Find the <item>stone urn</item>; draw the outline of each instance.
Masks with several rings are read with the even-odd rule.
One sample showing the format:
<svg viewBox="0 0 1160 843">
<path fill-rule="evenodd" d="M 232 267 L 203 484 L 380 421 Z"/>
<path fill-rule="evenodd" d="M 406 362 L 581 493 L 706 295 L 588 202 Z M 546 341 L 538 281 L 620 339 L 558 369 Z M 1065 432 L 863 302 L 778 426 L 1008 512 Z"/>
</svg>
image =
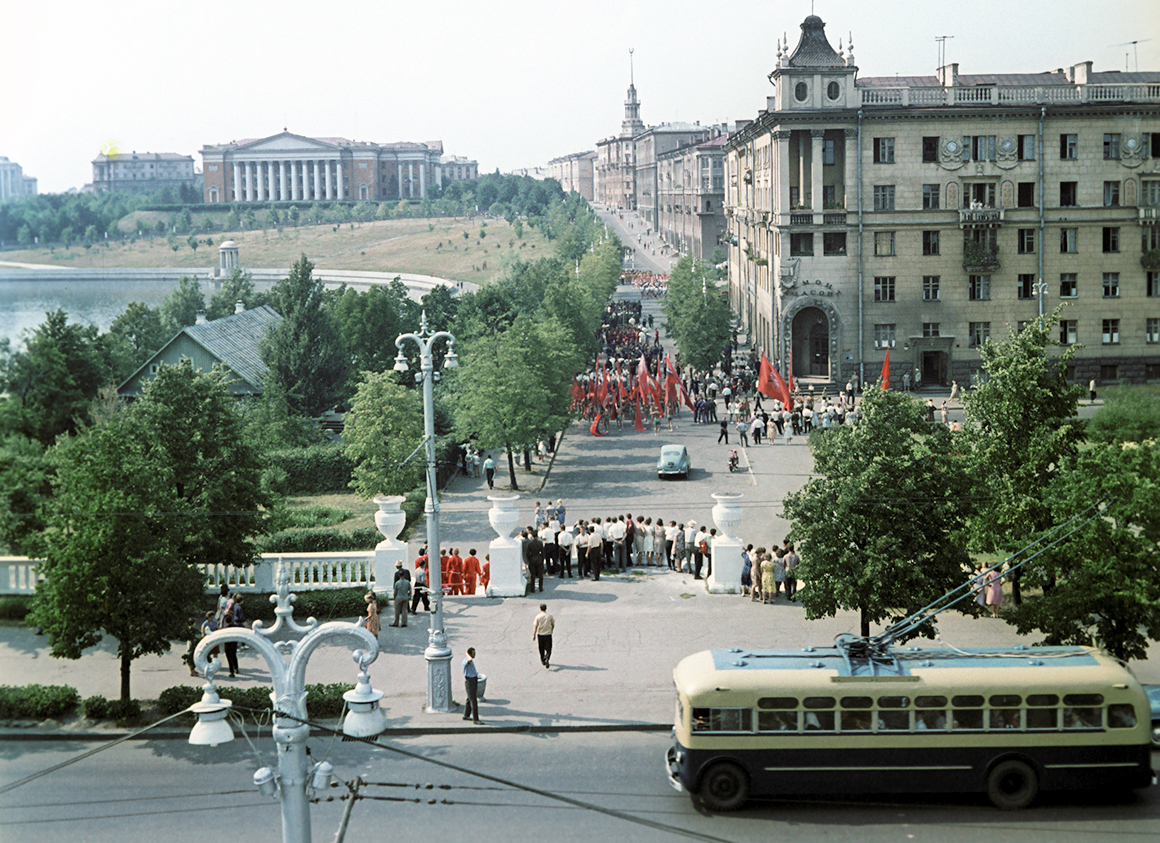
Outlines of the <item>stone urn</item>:
<svg viewBox="0 0 1160 843">
<path fill-rule="evenodd" d="M 489 521 L 501 541 L 508 541 L 518 528 L 520 517 L 516 505 L 521 495 L 515 494 L 508 495 L 489 495 L 488 500 L 492 502 L 492 507 L 488 512 Z"/>
<path fill-rule="evenodd" d="M 744 495 L 740 493 L 715 493 L 711 496 L 717 502 L 711 512 L 719 533 L 723 537 L 736 537 L 736 531 L 743 519 L 744 514 L 739 502 Z"/>
<path fill-rule="evenodd" d="M 392 541 L 396 540 L 406 523 L 406 513 L 401 510 L 401 504 L 405 501 L 404 496 L 377 496 L 372 500 L 379 508 L 374 517 L 376 527 L 385 538 Z"/>
</svg>

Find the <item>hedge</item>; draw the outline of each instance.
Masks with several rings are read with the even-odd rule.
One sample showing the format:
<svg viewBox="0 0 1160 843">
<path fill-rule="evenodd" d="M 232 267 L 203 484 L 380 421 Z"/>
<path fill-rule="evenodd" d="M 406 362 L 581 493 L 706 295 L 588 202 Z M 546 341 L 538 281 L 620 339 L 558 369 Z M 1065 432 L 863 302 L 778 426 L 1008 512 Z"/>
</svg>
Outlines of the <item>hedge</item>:
<svg viewBox="0 0 1160 843">
<path fill-rule="evenodd" d="M 315 528 L 282 530 L 270 535 L 260 537 L 255 543 L 259 553 L 267 554 L 286 553 L 331 553 L 373 550 L 383 537 L 376 528 L 366 527 L 347 532 L 336 528 Z"/>
<path fill-rule="evenodd" d="M 342 715 L 344 703 L 343 694 L 353 688 L 353 683 L 312 684 L 306 686 L 308 715 L 314 719 L 334 719 Z M 261 711 L 272 710 L 273 705 L 271 698 L 272 687 L 236 687 L 224 688 L 219 686 L 218 691 L 221 698 L 230 700 L 236 709 L 255 709 Z M 181 712 L 201 699 L 202 689 L 190 686 L 176 686 L 163 691 L 158 700 L 158 710 L 161 715 L 168 716 Z"/>
<path fill-rule="evenodd" d="M 69 686 L 54 685 L 48 686 L 34 684 L 25 686 L 0 686 L 0 719 L 30 719 L 43 720 L 64 715 L 80 703 L 79 691 Z"/>
<path fill-rule="evenodd" d="M 19 621 L 24 620 L 31 610 L 32 595 L 9 595 L 0 597 L 0 620 Z"/>
<path fill-rule="evenodd" d="M 295 592 L 294 609 L 294 617 L 300 621 L 312 616 L 323 622 L 339 619 L 351 620 L 365 614 L 366 606 L 364 601 L 365 589 L 360 588 L 327 589 L 299 592 Z M 244 604 L 247 621 L 260 620 L 271 623 L 275 618 L 274 605 L 267 594 L 248 596 Z"/>
<path fill-rule="evenodd" d="M 133 699 L 126 701 L 118 699 L 110 700 L 102 696 L 93 696 L 83 700 L 82 705 L 85 716 L 92 720 L 104 720 L 125 721 L 134 720 L 141 715 L 141 704 L 139 700 Z"/>
<path fill-rule="evenodd" d="M 282 494 L 314 494 L 348 490 L 354 465 L 339 446 L 323 444 L 302 448 L 272 451 L 265 454 L 266 476 L 276 486 L 274 490 Z"/>
</svg>

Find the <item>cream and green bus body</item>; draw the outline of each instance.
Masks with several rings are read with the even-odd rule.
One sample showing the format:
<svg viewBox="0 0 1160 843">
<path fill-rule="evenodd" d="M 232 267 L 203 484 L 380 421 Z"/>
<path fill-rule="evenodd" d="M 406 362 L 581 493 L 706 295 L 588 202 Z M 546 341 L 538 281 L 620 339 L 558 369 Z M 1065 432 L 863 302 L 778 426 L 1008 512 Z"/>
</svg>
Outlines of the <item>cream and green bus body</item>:
<svg viewBox="0 0 1160 843">
<path fill-rule="evenodd" d="M 1095 649 L 1069 647 L 952 650 L 892 647 L 886 654 L 853 659 L 845 648 L 828 647 L 799 650 L 711 650 L 685 657 L 673 671 L 677 694 L 674 744 L 666 758 L 673 785 L 696 795 L 712 810 L 731 810 L 753 797 L 848 793 L 985 791 L 999 808 L 1020 808 L 1031 802 L 1038 790 L 1085 788 L 1139 788 L 1152 784 L 1149 704 L 1143 689 L 1128 669 Z"/>
</svg>

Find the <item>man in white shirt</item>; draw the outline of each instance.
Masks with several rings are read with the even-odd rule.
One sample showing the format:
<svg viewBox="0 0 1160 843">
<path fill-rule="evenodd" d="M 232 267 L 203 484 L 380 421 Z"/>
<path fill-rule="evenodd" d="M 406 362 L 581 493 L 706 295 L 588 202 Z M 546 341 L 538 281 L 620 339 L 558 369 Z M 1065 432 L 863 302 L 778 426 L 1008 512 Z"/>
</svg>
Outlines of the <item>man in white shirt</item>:
<svg viewBox="0 0 1160 843">
<path fill-rule="evenodd" d="M 588 545 L 591 537 L 586 527 L 582 522 L 578 522 L 576 528 L 576 535 L 574 541 L 577 563 L 577 574 L 579 578 L 585 578 L 588 570 L 587 551 Z"/>
<path fill-rule="evenodd" d="M 626 570 L 625 538 L 626 530 L 623 515 L 610 520 L 607 529 L 607 534 L 612 546 L 612 558 L 611 562 L 617 570 L 622 571 Z"/>
<path fill-rule="evenodd" d="M 560 577 L 572 578 L 572 549 L 574 542 L 574 537 L 571 531 L 566 528 L 561 528 L 559 533 L 557 533 L 556 538 L 559 547 L 558 552 L 558 558 L 560 567 L 559 572 Z"/>
<path fill-rule="evenodd" d="M 706 554 L 702 547 L 702 543 L 708 544 L 709 535 L 704 526 L 701 526 L 693 539 L 694 559 L 694 579 L 702 579 L 701 574 L 702 566 L 704 563 Z"/>
<path fill-rule="evenodd" d="M 669 525 L 665 531 L 665 555 L 669 569 L 674 569 L 673 550 L 676 537 L 680 530 L 676 522 L 671 520 Z"/>
<path fill-rule="evenodd" d="M 556 573 L 557 557 L 557 550 L 556 535 L 558 527 L 554 519 L 548 518 L 539 531 L 538 536 L 544 546 L 544 557 L 547 573 Z"/>
</svg>

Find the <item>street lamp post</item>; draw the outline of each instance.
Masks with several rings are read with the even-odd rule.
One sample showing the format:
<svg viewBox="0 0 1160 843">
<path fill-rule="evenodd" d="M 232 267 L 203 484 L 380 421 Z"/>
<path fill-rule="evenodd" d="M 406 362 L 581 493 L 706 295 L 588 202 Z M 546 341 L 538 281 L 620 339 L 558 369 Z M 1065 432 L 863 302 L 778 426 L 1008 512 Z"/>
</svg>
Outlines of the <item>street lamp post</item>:
<svg viewBox="0 0 1160 843">
<path fill-rule="evenodd" d="M 265 766 L 254 775 L 254 783 L 263 794 L 277 797 L 281 803 L 284 843 L 311 843 L 309 800 L 313 791 L 327 787 L 333 767 L 326 761 L 310 766 L 304 745 L 310 731 L 306 707 L 305 672 L 308 660 L 319 645 L 346 638 L 359 647 L 350 654 L 360 669 L 355 689 L 344 694 L 350 710 L 343 724 L 344 735 L 367 738 L 381 733 L 386 725 L 385 713 L 377 705 L 383 694 L 370 688 L 367 669 L 379 654 L 377 638 L 357 623 L 333 622 L 320 625 L 311 617 L 303 627 L 294 621 L 288 578 L 283 562 L 279 561 L 276 576 L 276 623 L 268 630 L 257 620 L 251 630 L 244 627 L 223 628 L 203 638 L 194 652 L 194 664 L 207 679 L 201 702 L 191 707 L 200 719 L 190 734 L 189 743 L 214 746 L 233 740 L 233 733 L 226 718 L 232 702 L 220 699 L 213 678 L 222 665 L 220 658 L 208 659 L 210 651 L 229 642 L 245 643 L 266 660 L 273 684 L 274 720 L 272 734 L 278 745 L 278 774 Z M 292 632 L 305 633 L 299 640 L 273 642 L 269 639 L 285 624 Z"/>
<path fill-rule="evenodd" d="M 427 709 L 428 713 L 446 713 L 452 711 L 450 666 L 452 655 L 444 629 L 439 536 L 439 505 L 437 491 L 434 422 L 433 385 L 440 375 L 434 371 L 432 347 L 438 339 L 448 340 L 448 349 L 444 362 L 444 368 L 457 368 L 458 361 L 453 349 L 455 337 L 447 331 L 429 332 L 425 311 L 421 315 L 420 332 L 400 335 L 395 341 L 398 351 L 393 370 L 405 374 L 409 369 L 403 349 L 406 340 L 414 341 L 419 348 L 421 365 L 414 378 L 423 383 L 427 496 L 425 506 L 430 585 L 434 596 L 430 617 L 428 645 L 424 653 L 428 668 Z"/>
</svg>

